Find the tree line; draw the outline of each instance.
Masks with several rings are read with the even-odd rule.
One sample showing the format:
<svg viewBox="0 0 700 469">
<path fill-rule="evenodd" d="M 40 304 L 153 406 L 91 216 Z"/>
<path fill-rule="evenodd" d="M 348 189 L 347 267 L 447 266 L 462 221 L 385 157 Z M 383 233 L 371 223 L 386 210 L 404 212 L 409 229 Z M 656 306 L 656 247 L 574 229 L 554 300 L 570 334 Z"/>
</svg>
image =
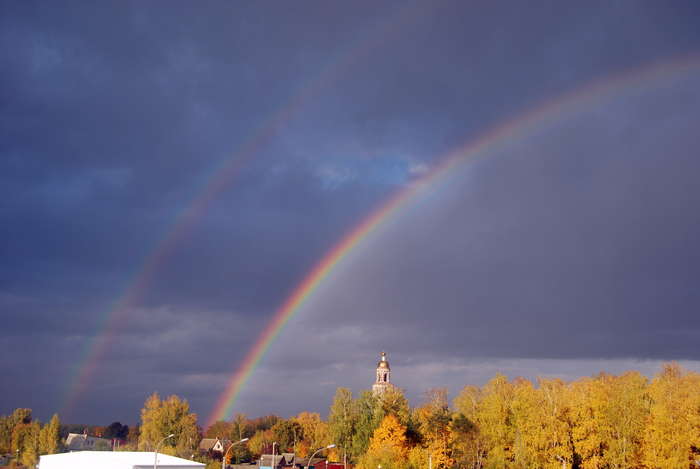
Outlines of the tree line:
<svg viewBox="0 0 700 469">
<path fill-rule="evenodd" d="M 675 364 L 667 364 L 651 381 L 634 370 L 618 376 L 603 373 L 569 383 L 556 379 L 538 379 L 536 383 L 522 378 L 511 380 L 499 374 L 482 387 L 465 386 L 449 407 L 446 389 L 436 389 L 428 392 L 422 405 L 411 410 L 395 392 L 378 398 L 364 392 L 355 400 L 346 388 L 337 391 L 329 416 L 330 438 L 358 464 L 359 469 L 427 468 L 429 458 L 435 468 L 485 469 L 508 468 L 578 468 L 585 469 L 622 468 L 675 469 L 700 467 L 700 374 L 685 371 Z"/>
<path fill-rule="evenodd" d="M 156 393 L 148 397 L 141 412 L 141 425 L 129 428 L 116 422 L 107 427 L 95 427 L 105 434 L 118 433 L 124 440 L 120 450 L 154 451 L 157 444 L 160 452 L 205 462 L 210 467 L 220 467 L 213 454 L 200 454 L 198 449 L 201 438 L 219 438 L 235 442 L 248 437 L 246 444 L 232 447 L 228 462 L 253 462 L 264 454 L 287 452 L 306 458 L 315 450 L 333 443 L 335 447 L 326 454 L 330 460 L 351 462 L 359 469 L 423 469 L 431 466 L 437 469 L 571 468 L 586 469 L 661 469 L 696 468 L 695 461 L 700 464 L 700 374 L 686 371 L 676 364 L 667 364 L 652 380 L 633 370 L 617 376 L 604 373 L 567 383 L 558 379 L 538 379 L 535 383 L 523 378 L 508 379 L 499 373 L 483 386 L 465 386 L 450 404 L 445 388 L 426 391 L 422 404 L 412 408 L 399 388 L 390 388 L 379 396 L 365 390 L 356 396 L 347 388 L 337 388 L 326 420 L 319 413 L 303 412 L 287 419 L 272 415 L 253 419 L 238 413 L 230 421 L 218 421 L 203 431 L 197 424 L 197 416 L 190 411 L 188 402 L 174 395 L 163 399 Z M 17 409 L 12 415 L 0 418 L 0 452 L 12 453 L 18 450 L 22 464 L 33 465 L 39 455 L 60 451 L 59 422 L 56 415 L 44 426 L 31 418 L 31 409 Z"/>
</svg>

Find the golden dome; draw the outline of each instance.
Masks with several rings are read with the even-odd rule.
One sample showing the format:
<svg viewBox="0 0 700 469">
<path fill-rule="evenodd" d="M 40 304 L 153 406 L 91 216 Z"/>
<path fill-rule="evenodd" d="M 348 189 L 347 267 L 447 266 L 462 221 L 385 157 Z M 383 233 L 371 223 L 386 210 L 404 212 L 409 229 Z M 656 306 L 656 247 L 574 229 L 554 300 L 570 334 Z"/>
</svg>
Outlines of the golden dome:
<svg viewBox="0 0 700 469">
<path fill-rule="evenodd" d="M 388 362 L 386 358 L 386 354 L 387 353 L 383 352 L 381 354 L 381 358 L 377 365 L 378 370 L 380 368 L 390 370 L 390 367 Z"/>
</svg>

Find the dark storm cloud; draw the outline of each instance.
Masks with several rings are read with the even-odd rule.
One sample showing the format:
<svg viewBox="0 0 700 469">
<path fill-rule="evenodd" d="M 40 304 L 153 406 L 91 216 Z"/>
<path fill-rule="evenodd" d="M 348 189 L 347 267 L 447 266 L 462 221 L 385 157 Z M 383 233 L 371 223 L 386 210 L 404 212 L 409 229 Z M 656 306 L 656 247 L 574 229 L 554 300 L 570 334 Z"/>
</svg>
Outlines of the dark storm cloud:
<svg viewBox="0 0 700 469">
<path fill-rule="evenodd" d="M 442 344 L 449 353 L 470 356 L 598 357 L 625 356 L 699 359 L 691 341 L 682 339 L 700 326 L 694 313 L 700 300 L 692 285 L 697 274 L 698 251 L 693 241 L 700 233 L 694 209 L 700 198 L 692 176 L 700 169 L 693 152 L 699 142 L 694 128 L 697 72 L 670 90 L 651 89 L 649 97 L 632 96 L 581 115 L 462 171 L 448 189 L 438 189 L 437 198 L 410 212 L 398 222 L 359 260 L 326 293 L 328 301 L 312 309 L 332 312 L 328 323 L 378 328 L 385 333 L 395 327 L 394 348 L 409 353 L 436 353 L 436 343 Z M 397 337 L 417 337 L 409 345 Z"/>
<path fill-rule="evenodd" d="M 4 2 L 0 7 L 0 308 L 2 319 L 0 374 L 12 378 L 0 397 L 0 412 L 31 405 L 44 418 L 57 409 L 92 341 L 151 254 L 174 227 L 184 208 L 262 127 L 270 137 L 249 154 L 241 169 L 159 264 L 138 300 L 128 305 L 113 331 L 113 340 L 72 419 L 100 423 L 113 418 L 133 422 L 146 395 L 153 391 L 185 394 L 204 415 L 273 312 L 320 257 L 387 196 L 424 173 L 447 150 L 546 97 L 621 70 L 695 51 L 700 46 L 695 3 L 590 3 L 580 9 L 558 4 L 367 4 L 144 3 Z M 697 302 L 691 280 L 697 277 L 694 172 L 692 122 L 696 122 L 696 75 L 665 90 L 649 89 L 566 122 L 544 138 L 531 140 L 517 158 L 507 154 L 466 172 L 466 179 L 396 223 L 391 233 L 370 243 L 371 268 L 360 257 L 342 268 L 343 287 L 329 282 L 317 300 L 331 327 L 311 321 L 321 313 L 313 308 L 281 341 L 289 350 L 283 357 L 273 351 L 248 387 L 256 393 L 240 398 L 250 413 L 323 410 L 335 385 L 362 383 L 379 347 L 392 347 L 399 365 L 439 378 L 470 366 L 460 362 L 442 368 L 428 363 L 464 355 L 490 357 L 629 357 L 698 359 L 684 338 L 698 325 L 688 313 Z M 282 375 L 294 383 L 282 397 L 267 386 Z M 289 118 L 270 129 L 273 116 L 286 108 Z M 519 330 L 491 334 L 499 320 Z M 421 322 L 427 311 L 439 325 Z"/>
</svg>

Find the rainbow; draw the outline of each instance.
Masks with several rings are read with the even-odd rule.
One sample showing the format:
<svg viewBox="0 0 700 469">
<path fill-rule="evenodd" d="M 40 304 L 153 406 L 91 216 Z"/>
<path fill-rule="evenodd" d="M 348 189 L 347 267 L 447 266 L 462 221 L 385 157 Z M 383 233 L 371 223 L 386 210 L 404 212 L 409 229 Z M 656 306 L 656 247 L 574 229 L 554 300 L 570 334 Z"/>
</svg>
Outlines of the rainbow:
<svg viewBox="0 0 700 469">
<path fill-rule="evenodd" d="M 591 104 L 624 88 L 642 85 L 689 71 L 700 65 L 699 57 L 694 55 L 666 62 L 652 64 L 598 80 L 540 104 L 487 131 L 478 138 L 470 141 L 438 159 L 440 163 L 422 177 L 394 194 L 346 235 L 317 263 L 276 312 L 230 378 L 227 385 L 217 401 L 207 421 L 207 426 L 230 416 L 238 396 L 271 345 L 287 324 L 350 252 L 379 229 L 386 222 L 440 181 L 457 166 L 487 155 L 491 151 L 528 136 L 532 132 L 544 127 L 565 114 L 583 110 L 585 104 Z"/>
<path fill-rule="evenodd" d="M 142 299 L 156 273 L 201 219 L 210 205 L 237 177 L 250 160 L 288 123 L 297 115 L 306 103 L 316 98 L 333 84 L 345 77 L 349 69 L 364 57 L 392 39 L 398 38 L 399 31 L 422 17 L 421 13 L 425 6 L 423 2 L 412 2 L 403 6 L 385 20 L 375 23 L 369 31 L 327 63 L 317 75 L 306 83 L 291 97 L 262 125 L 255 132 L 231 157 L 227 158 L 187 206 L 176 218 L 164 237 L 144 260 L 133 279 L 117 301 L 102 316 L 95 335 L 86 343 L 84 351 L 80 354 L 81 360 L 74 365 L 72 378 L 68 380 L 60 412 L 62 416 L 70 415 L 78 400 L 84 393 L 110 347 L 117 338 L 121 325 L 127 321 L 131 312 Z"/>
</svg>

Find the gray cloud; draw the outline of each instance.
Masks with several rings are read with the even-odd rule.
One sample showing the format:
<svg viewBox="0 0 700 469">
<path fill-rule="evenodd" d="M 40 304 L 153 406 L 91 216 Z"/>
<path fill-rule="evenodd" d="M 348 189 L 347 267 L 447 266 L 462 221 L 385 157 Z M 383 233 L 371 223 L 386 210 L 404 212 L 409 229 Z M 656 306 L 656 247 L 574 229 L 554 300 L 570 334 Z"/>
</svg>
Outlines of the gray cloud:
<svg viewBox="0 0 700 469">
<path fill-rule="evenodd" d="M 0 309 L 2 319 L 0 373 L 10 384 L 0 394 L 0 414 L 29 405 L 44 419 L 57 410 L 89 347 L 104 328 L 105 318 L 134 283 L 149 256 L 178 225 L 177 218 L 230 160 L 241 157 L 241 166 L 162 259 L 143 290 L 118 319 L 113 339 L 68 422 L 134 421 L 145 396 L 154 390 L 185 395 L 201 415 L 207 414 L 230 376 L 270 317 L 308 271 L 339 239 L 392 193 L 435 165 L 444 153 L 544 99 L 614 73 L 697 51 L 699 44 L 696 3 L 599 2 L 577 8 L 545 2 L 527 5 L 394 3 L 273 5 L 255 3 L 118 3 L 96 6 L 75 2 L 4 2 L 0 7 Z M 458 386 L 457 369 L 507 361 L 539 373 L 563 363 L 618 363 L 623 360 L 699 359 L 688 337 L 696 332 L 697 222 L 696 158 L 697 72 L 626 90 L 612 101 L 595 103 L 476 164 L 466 166 L 391 223 L 344 262 L 281 337 L 245 390 L 237 408 L 250 414 L 325 409 L 336 385 L 365 386 L 378 350 L 388 348 L 413 397 L 421 380 Z M 268 137 L 250 153 L 240 153 L 262 128 Z M 480 382 L 494 367 L 486 365 L 463 378 Z M 269 384 L 281 377 L 290 383 L 283 394 Z"/>
</svg>

